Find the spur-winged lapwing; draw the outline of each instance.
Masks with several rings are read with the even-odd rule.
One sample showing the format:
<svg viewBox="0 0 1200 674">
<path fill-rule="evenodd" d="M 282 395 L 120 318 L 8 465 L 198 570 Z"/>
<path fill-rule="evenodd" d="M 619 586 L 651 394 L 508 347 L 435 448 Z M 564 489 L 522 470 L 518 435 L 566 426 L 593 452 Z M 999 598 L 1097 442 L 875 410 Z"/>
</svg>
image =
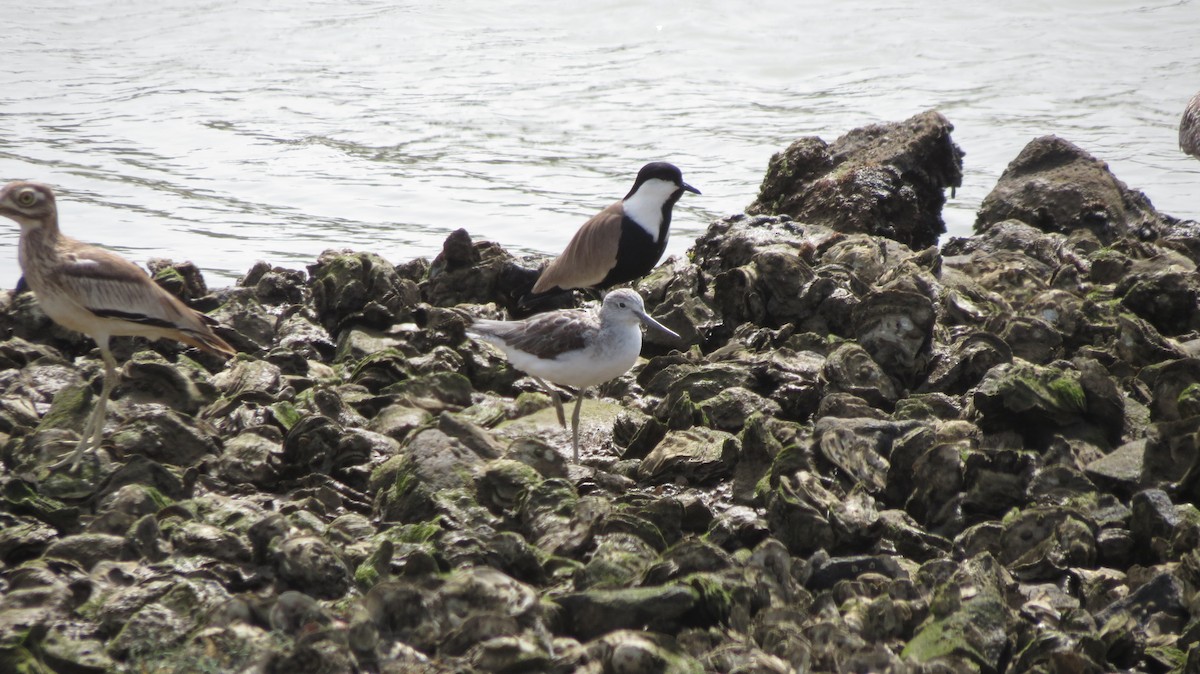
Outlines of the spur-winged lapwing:
<svg viewBox="0 0 1200 674">
<path fill-rule="evenodd" d="M 640 169 L 632 189 L 622 200 L 611 205 L 589 220 L 578 230 L 563 252 L 544 269 L 532 289 L 529 300 L 552 293 L 584 288 L 603 289 L 644 276 L 658 263 L 667 245 L 673 207 L 686 190 L 700 195 L 700 191 L 683 181 L 681 171 L 668 162 L 652 162 Z"/>
</svg>

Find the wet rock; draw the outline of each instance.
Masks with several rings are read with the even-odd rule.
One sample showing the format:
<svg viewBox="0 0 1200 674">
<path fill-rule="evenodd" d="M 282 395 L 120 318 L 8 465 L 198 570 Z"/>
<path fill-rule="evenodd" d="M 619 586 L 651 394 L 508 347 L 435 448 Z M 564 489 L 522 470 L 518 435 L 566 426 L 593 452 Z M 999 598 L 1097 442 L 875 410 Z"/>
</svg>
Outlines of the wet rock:
<svg viewBox="0 0 1200 674">
<path fill-rule="evenodd" d="M 343 425 L 324 415 L 308 415 L 291 427 L 284 437 L 278 461 L 274 464 L 277 471 L 284 476 L 313 473 L 327 474 L 366 463 L 371 457 L 365 446 L 370 441 L 359 433 L 348 432 Z"/>
<path fill-rule="evenodd" d="M 331 358 L 334 354 L 336 345 L 326 330 L 303 312 L 295 312 L 280 319 L 276 329 L 276 346 L 292 357 L 299 356 L 312 360 L 322 360 Z"/>
<path fill-rule="evenodd" d="M 786 213 L 801 221 L 825 225 L 841 231 L 864 232 L 889 237 L 917 249 L 934 244 L 945 229 L 940 212 L 945 200 L 943 189 L 961 185 L 963 152 L 949 139 L 953 126 L 941 115 L 930 110 L 900 123 L 875 125 L 853 130 L 829 146 L 816 138 L 803 138 L 772 158 L 758 198 L 746 211 L 753 213 Z"/>
<path fill-rule="evenodd" d="M 536 438 L 524 437 L 515 440 L 511 443 L 505 453 L 505 457 L 525 464 L 533 468 L 544 478 L 567 478 L 568 470 L 566 460 L 554 447 Z"/>
<path fill-rule="evenodd" d="M 697 239 L 694 251 L 696 263 L 706 275 L 713 277 L 713 304 L 728 329 L 747 321 L 774 328 L 795 322 L 798 330 L 849 335 L 853 307 L 868 288 L 850 269 L 839 265 L 826 265 L 818 270 L 813 267 L 813 250 L 841 239 L 842 235 L 826 227 L 796 223 L 785 217 L 758 217 L 733 216 L 712 225 L 706 233 Z"/>
<path fill-rule="evenodd" d="M 820 454 L 870 491 L 877 492 L 884 488 L 889 468 L 888 457 L 895 441 L 918 425 L 912 422 L 898 423 L 868 419 L 842 419 L 831 417 L 824 417 L 816 422 L 813 432 L 813 446 Z"/>
<path fill-rule="evenodd" d="M 962 494 L 959 504 L 965 516 L 970 517 L 984 514 L 994 517 L 999 517 L 1030 499 L 1031 481 L 1038 475 L 1038 464 L 1030 453 L 1011 450 L 1004 448 L 987 451 L 971 451 L 964 453 L 962 467 Z"/>
<path fill-rule="evenodd" d="M 685 344 L 647 340 L 644 362 L 584 402 L 584 465 L 563 458 L 569 440 L 539 386 L 463 335 L 465 313 L 500 317 L 536 274 L 535 264 L 456 232 L 433 265 L 420 259 L 390 269 L 368 254 L 330 254 L 314 265 L 311 293 L 303 273 L 256 265 L 240 284 L 196 300 L 246 333 L 232 338 L 245 352 L 225 365 L 175 345 L 113 340 L 124 369 L 106 420 L 106 442 L 74 472 L 50 466 L 76 444 L 104 372 L 92 341 L 51 324 L 28 293 L 0 295 L 0 670 L 108 671 L 764 671 L 1175 671 L 1198 653 L 1189 592 L 1200 564 L 1200 376 L 1192 288 L 1200 252 L 1196 229 L 1179 223 L 1166 237 L 1091 220 L 1052 232 L 1009 218 L 935 250 L 778 216 L 736 215 L 714 222 L 686 258 L 671 259 L 636 285 L 654 314 L 688 336 Z M 917 136 L 882 137 L 851 133 L 876 149 L 848 154 L 831 186 L 806 183 L 807 194 L 835 194 L 900 165 L 852 163 Z M 1070 209 L 1066 201 L 1042 204 L 1049 215 Z M 888 190 L 857 205 L 891 203 Z"/>
<path fill-rule="evenodd" d="M 657 556 L 657 549 L 641 537 L 631 534 L 618 532 L 596 536 L 595 549 L 588 561 L 574 577 L 575 590 L 606 589 L 614 589 L 636 585 L 651 567 Z"/>
<path fill-rule="evenodd" d="M 674 585 L 610 590 L 594 590 L 566 594 L 557 601 L 566 613 L 564 617 L 570 633 L 583 640 L 588 640 L 620 629 L 647 629 L 669 633 L 677 629 L 680 620 L 697 605 L 700 599 L 698 592 L 691 588 Z"/>
<path fill-rule="evenodd" d="M 46 557 L 70 560 L 75 562 L 85 569 L 90 569 L 101 561 L 122 559 L 125 555 L 126 550 L 124 537 L 98 533 L 96 534 L 81 534 L 65 537 L 53 543 L 47 548 L 45 553 Z"/>
<path fill-rule="evenodd" d="M 1142 476 L 1145 450 L 1147 444 L 1145 438 L 1123 444 L 1110 453 L 1091 462 L 1086 467 L 1086 475 L 1098 484 L 1103 485 L 1123 495 L 1130 494 L 1136 489 Z"/>
<path fill-rule="evenodd" d="M 180 299 L 186 302 L 191 302 L 208 294 L 208 288 L 198 267 L 193 263 L 189 261 L 178 263 L 165 259 L 155 258 L 147 261 L 148 270 L 155 283 Z"/>
<path fill-rule="evenodd" d="M 728 475 L 736 461 L 740 450 L 736 437 L 724 432 L 701 427 L 669 432 L 647 457 L 639 464 L 638 473 L 642 478 L 652 481 L 667 481 L 682 480 L 695 484 L 702 484 Z"/>
<path fill-rule="evenodd" d="M 366 253 L 326 251 L 308 268 L 314 308 L 322 326 L 335 336 L 347 325 L 356 324 L 367 327 L 384 328 L 406 317 L 419 299 L 416 283 L 400 278 L 394 267 L 377 255 Z"/>
<path fill-rule="evenodd" d="M 250 560 L 250 548 L 238 535 L 215 526 L 196 522 L 184 522 L 173 528 L 170 534 L 170 539 L 173 549 L 182 554 L 190 554 L 233 563 L 244 562 Z"/>
<path fill-rule="evenodd" d="M 2 520 L 3 525 L 0 529 L 0 560 L 10 566 L 15 566 L 26 560 L 41 556 L 47 547 L 57 539 L 58 535 L 56 530 L 48 525 L 29 518 L 13 516 L 9 515 Z"/>
<path fill-rule="evenodd" d="M 831 353 L 822 370 L 822 376 L 826 383 L 825 390 L 829 393 L 843 392 L 859 397 L 876 407 L 890 408 L 901 395 L 900 387 L 874 360 L 866 350 L 857 344 L 847 343 Z"/>
<path fill-rule="evenodd" d="M 854 308 L 854 333 L 857 341 L 885 371 L 897 380 L 912 385 L 924 371 L 929 358 L 935 314 L 932 300 L 919 293 L 902 290 L 884 290 L 871 292 Z"/>
<path fill-rule="evenodd" d="M 211 403 L 213 398 L 211 387 L 207 383 L 199 384 L 184 369 L 170 363 L 153 352 L 141 352 L 126 362 L 121 371 L 120 398 L 124 403 L 161 404 L 188 415 L 196 415 L 204 405 Z"/>
<path fill-rule="evenodd" d="M 270 348 L 274 342 L 276 318 L 271 310 L 258 301 L 251 291 L 244 289 L 229 289 L 219 294 L 221 304 L 208 314 L 222 326 L 216 330 L 241 353 L 260 353 Z"/>
<path fill-rule="evenodd" d="M 198 427 L 190 418 L 160 406 L 144 406 L 136 417 L 122 425 L 112 436 L 110 441 L 122 455 L 139 455 L 161 463 L 176 465 L 190 465 L 204 456 L 217 453 L 217 445 L 213 438 Z"/>
<path fill-rule="evenodd" d="M 700 403 L 701 410 L 714 428 L 731 432 L 740 431 L 748 416 L 755 412 L 764 412 L 774 417 L 781 411 L 779 404 L 772 400 L 761 396 L 747 389 L 738 386 L 723 390 L 712 397 Z"/>
<path fill-rule="evenodd" d="M 1170 540 L 1181 523 L 1181 519 L 1168 495 L 1160 489 L 1150 489 L 1135 494 L 1131 500 L 1130 530 L 1133 532 L 1142 557 L 1153 559 L 1154 553 L 1162 553 L 1165 549 L 1165 542 Z"/>
<path fill-rule="evenodd" d="M 701 670 L 701 664 L 682 651 L 675 640 L 666 635 L 634 630 L 620 630 L 603 636 L 587 645 L 587 654 L 591 661 L 599 666 L 599 671 L 617 674 L 640 674 L 654 672 L 666 674 L 683 674 Z"/>
<path fill-rule="evenodd" d="M 932 601 L 930 617 L 921 625 L 903 650 L 901 656 L 923 663 L 944 659 L 950 664 L 959 661 L 959 666 L 983 670 L 995 666 L 1008 643 L 1007 634 L 1012 618 L 1004 602 L 1005 571 L 990 556 L 984 555 L 969 560 L 938 588 L 938 597 Z"/>
<path fill-rule="evenodd" d="M 97 516 L 88 526 L 89 530 L 95 533 L 103 533 L 122 535 L 141 517 L 155 513 L 167 503 L 162 494 L 142 484 L 127 484 L 105 495 L 101 500 L 97 510 Z"/>
<path fill-rule="evenodd" d="M 1096 559 L 1096 525 L 1080 514 L 1064 507 L 1027 508 L 1006 524 L 1000 543 L 1002 561 L 1014 570 L 1015 575 L 1023 580 L 1042 580 L 1056 577 L 1069 567 L 1092 567 Z"/>
<path fill-rule="evenodd" d="M 1048 428 L 1071 426 L 1088 417 L 1088 398 L 1076 370 L 1056 367 L 1041 367 L 1022 361 L 1015 361 L 1010 364 L 1001 364 L 991 369 L 973 393 L 972 402 L 980 417 L 980 426 L 986 430 L 1001 427 L 1017 428 L 1029 438 Z"/>
<path fill-rule="evenodd" d="M 257 262 L 240 281 L 241 286 L 253 289 L 254 297 L 264 304 L 273 305 L 287 304 L 297 305 L 309 298 L 306 285 L 306 275 L 304 271 L 271 266 L 264 262 Z"/>
<path fill-rule="evenodd" d="M 276 457 L 282 454 L 283 437 L 277 428 L 270 426 L 257 426 L 237 435 L 227 441 L 217 464 L 220 475 L 230 483 L 248 483 L 262 485 L 269 485 L 276 479 L 278 474 L 275 468 Z"/>
<path fill-rule="evenodd" d="M 528 671 L 545 671 L 550 667 L 551 659 L 545 650 L 528 640 L 512 636 L 499 636 L 482 641 L 476 645 L 468 655 L 472 665 L 480 671 L 497 672 Z"/>
<path fill-rule="evenodd" d="M 1127 597 L 1114 602 L 1100 611 L 1096 615 L 1097 624 L 1102 625 L 1123 614 L 1129 615 L 1132 619 L 1132 629 L 1144 638 L 1156 633 L 1169 634 L 1177 633 L 1188 619 L 1189 613 L 1185 601 L 1185 589 L 1180 579 L 1167 572 L 1161 572 L 1133 592 Z"/>
<path fill-rule="evenodd" d="M 448 236 L 441 251 L 430 264 L 427 279 L 421 286 L 421 293 L 426 302 L 438 306 L 452 306 L 463 303 L 485 304 L 492 301 L 502 304 L 511 311 L 518 309 L 517 302 L 528 293 L 538 276 L 538 270 L 522 266 L 497 243 L 485 241 L 475 243 L 465 229 L 458 229 Z"/>
<path fill-rule="evenodd" d="M 647 312 L 680 335 L 679 339 L 668 337 L 657 331 L 651 330 L 644 335 L 644 344 L 659 345 L 671 348 L 684 348 L 691 344 L 702 343 L 717 325 L 716 312 L 699 291 L 701 283 L 699 268 L 671 255 L 636 286 L 646 303 Z"/>
<path fill-rule="evenodd" d="M 470 381 L 464 376 L 456 372 L 440 372 L 398 382 L 384 388 L 382 393 L 396 396 L 398 400 L 425 410 L 433 414 L 439 414 L 446 411 L 458 411 L 470 405 L 472 388 Z"/>
<path fill-rule="evenodd" d="M 134 653 L 158 651 L 179 643 L 186 635 L 192 625 L 187 619 L 169 608 L 155 604 L 149 604 L 133 615 L 109 644 L 107 651 L 113 657 L 122 658 Z"/>
<path fill-rule="evenodd" d="M 351 587 L 351 574 L 334 549 L 322 539 L 314 536 L 301 536 L 286 540 L 280 543 L 277 553 L 277 569 L 281 579 L 290 586 L 316 597 L 324 599 L 338 599 Z"/>
<path fill-rule="evenodd" d="M 1036 364 L 1046 364 L 1061 356 L 1063 338 L 1061 334 L 1045 321 L 1030 317 L 1016 317 L 1007 323 L 1000 334 L 1001 338 L 1007 343 L 1011 350 L 1012 355 Z"/>
<path fill-rule="evenodd" d="M 1179 335 L 1200 328 L 1200 322 L 1196 317 L 1196 307 L 1200 297 L 1200 285 L 1196 281 L 1194 271 L 1184 272 L 1167 271 L 1153 273 L 1131 274 L 1116 285 L 1114 291 L 1121 299 L 1123 308 L 1150 322 L 1160 333 L 1170 336 Z"/>
<path fill-rule="evenodd" d="M 445 490 L 467 488 L 471 485 L 470 472 L 482 464 L 482 459 L 467 446 L 437 429 L 427 428 L 409 438 L 404 448 L 404 454 L 390 459 L 373 471 L 369 490 L 376 495 L 375 509 L 384 519 L 399 521 L 421 521 L 433 515 L 435 507 L 434 498 L 436 493 Z"/>
<path fill-rule="evenodd" d="M 475 481 L 479 502 L 496 512 L 515 511 L 520 500 L 524 498 L 529 491 L 535 489 L 541 478 L 534 469 L 522 463 L 513 460 L 497 459 L 484 466 Z"/>
<path fill-rule="evenodd" d="M 230 397 L 253 393 L 273 396 L 279 393 L 283 384 L 283 375 L 279 367 L 268 362 L 259 360 L 239 360 L 231 367 L 212 377 L 212 384 L 224 395 Z"/>
<path fill-rule="evenodd" d="M 736 502 L 747 504 L 755 499 L 760 480 L 768 473 L 776 456 L 783 450 L 782 444 L 771 432 L 768 417 L 756 412 L 747 419 L 740 435 L 741 452 L 734 471 L 733 480 L 733 497 Z"/>
<path fill-rule="evenodd" d="M 977 232 L 984 232 L 993 224 L 1009 219 L 1017 219 L 1048 232 L 1066 232 L 1085 227 L 1106 243 L 1128 236 L 1145 239 L 1161 234 L 1168 224 L 1141 192 L 1132 190 L 1110 173 L 1106 165 L 1072 143 L 1054 136 L 1045 136 L 1031 141 L 1008 166 L 996 186 L 981 205 L 975 226 Z"/>
</svg>

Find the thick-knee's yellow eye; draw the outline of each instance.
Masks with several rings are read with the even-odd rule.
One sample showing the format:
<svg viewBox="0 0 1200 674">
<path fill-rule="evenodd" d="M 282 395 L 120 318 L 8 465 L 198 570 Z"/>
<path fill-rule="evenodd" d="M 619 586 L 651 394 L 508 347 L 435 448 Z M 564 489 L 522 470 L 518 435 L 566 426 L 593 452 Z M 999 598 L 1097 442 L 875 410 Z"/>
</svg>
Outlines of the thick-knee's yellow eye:
<svg viewBox="0 0 1200 674">
<path fill-rule="evenodd" d="M 36 191 L 32 189 L 27 189 L 20 191 L 16 197 L 17 204 L 23 207 L 31 207 L 37 203 L 38 199 Z"/>
</svg>

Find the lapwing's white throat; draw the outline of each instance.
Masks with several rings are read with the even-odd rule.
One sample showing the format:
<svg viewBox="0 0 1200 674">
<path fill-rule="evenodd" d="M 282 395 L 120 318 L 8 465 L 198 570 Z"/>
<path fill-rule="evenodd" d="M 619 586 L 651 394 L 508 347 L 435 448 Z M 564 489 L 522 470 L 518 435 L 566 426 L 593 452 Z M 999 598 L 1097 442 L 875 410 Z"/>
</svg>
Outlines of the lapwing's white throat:
<svg viewBox="0 0 1200 674">
<path fill-rule="evenodd" d="M 59 229 L 55 197 L 50 187 L 32 182 L 13 182 L 0 189 L 0 214 L 17 222 L 21 228 L 18 257 L 26 281 L 35 294 L 43 311 L 54 321 L 70 329 L 85 333 L 98 344 L 105 367 L 105 378 L 101 394 L 74 451 L 66 461 L 73 468 L 87 447 L 96 447 L 102 439 L 106 405 L 117 380 L 116 362 L 109 348 L 110 337 L 123 335 L 173 339 L 218 355 L 233 356 L 237 351 L 212 331 L 213 320 L 189 307 L 153 282 L 141 268 L 111 252 L 62 235 Z"/>
<path fill-rule="evenodd" d="M 646 165 L 640 170 L 632 188 L 622 200 L 611 205 L 589 220 L 578 230 L 561 255 L 551 262 L 540 275 L 531 292 L 533 296 L 579 288 L 605 288 L 637 279 L 647 274 L 660 260 L 667 244 L 673 207 L 686 190 L 698 194 L 699 190 L 684 182 L 680 170 L 668 162 L 655 162 Z"/>
<path fill-rule="evenodd" d="M 579 417 L 584 390 L 622 375 L 634 365 L 640 353 L 642 340 L 641 323 L 678 338 L 677 334 L 659 323 L 646 313 L 641 296 L 629 289 L 617 289 L 606 295 L 599 311 L 580 309 L 551 311 L 517 321 L 474 319 L 467 333 L 499 347 L 513 366 L 536 378 L 578 388 L 576 404 L 572 416 L 572 440 L 574 460 L 579 461 Z M 560 421 L 564 417 L 557 395 L 551 388 L 551 393 L 555 398 Z"/>
</svg>

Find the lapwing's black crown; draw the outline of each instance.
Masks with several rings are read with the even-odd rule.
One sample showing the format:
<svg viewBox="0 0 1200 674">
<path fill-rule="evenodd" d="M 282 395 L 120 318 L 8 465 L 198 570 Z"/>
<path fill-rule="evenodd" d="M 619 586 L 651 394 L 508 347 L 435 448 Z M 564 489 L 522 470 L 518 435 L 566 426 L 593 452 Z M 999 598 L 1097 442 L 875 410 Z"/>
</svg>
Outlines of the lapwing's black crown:
<svg viewBox="0 0 1200 674">
<path fill-rule="evenodd" d="M 669 162 L 652 162 L 644 166 L 639 172 L 635 181 L 635 187 L 651 179 L 659 179 L 681 185 L 683 181 L 681 170 Z"/>
</svg>

